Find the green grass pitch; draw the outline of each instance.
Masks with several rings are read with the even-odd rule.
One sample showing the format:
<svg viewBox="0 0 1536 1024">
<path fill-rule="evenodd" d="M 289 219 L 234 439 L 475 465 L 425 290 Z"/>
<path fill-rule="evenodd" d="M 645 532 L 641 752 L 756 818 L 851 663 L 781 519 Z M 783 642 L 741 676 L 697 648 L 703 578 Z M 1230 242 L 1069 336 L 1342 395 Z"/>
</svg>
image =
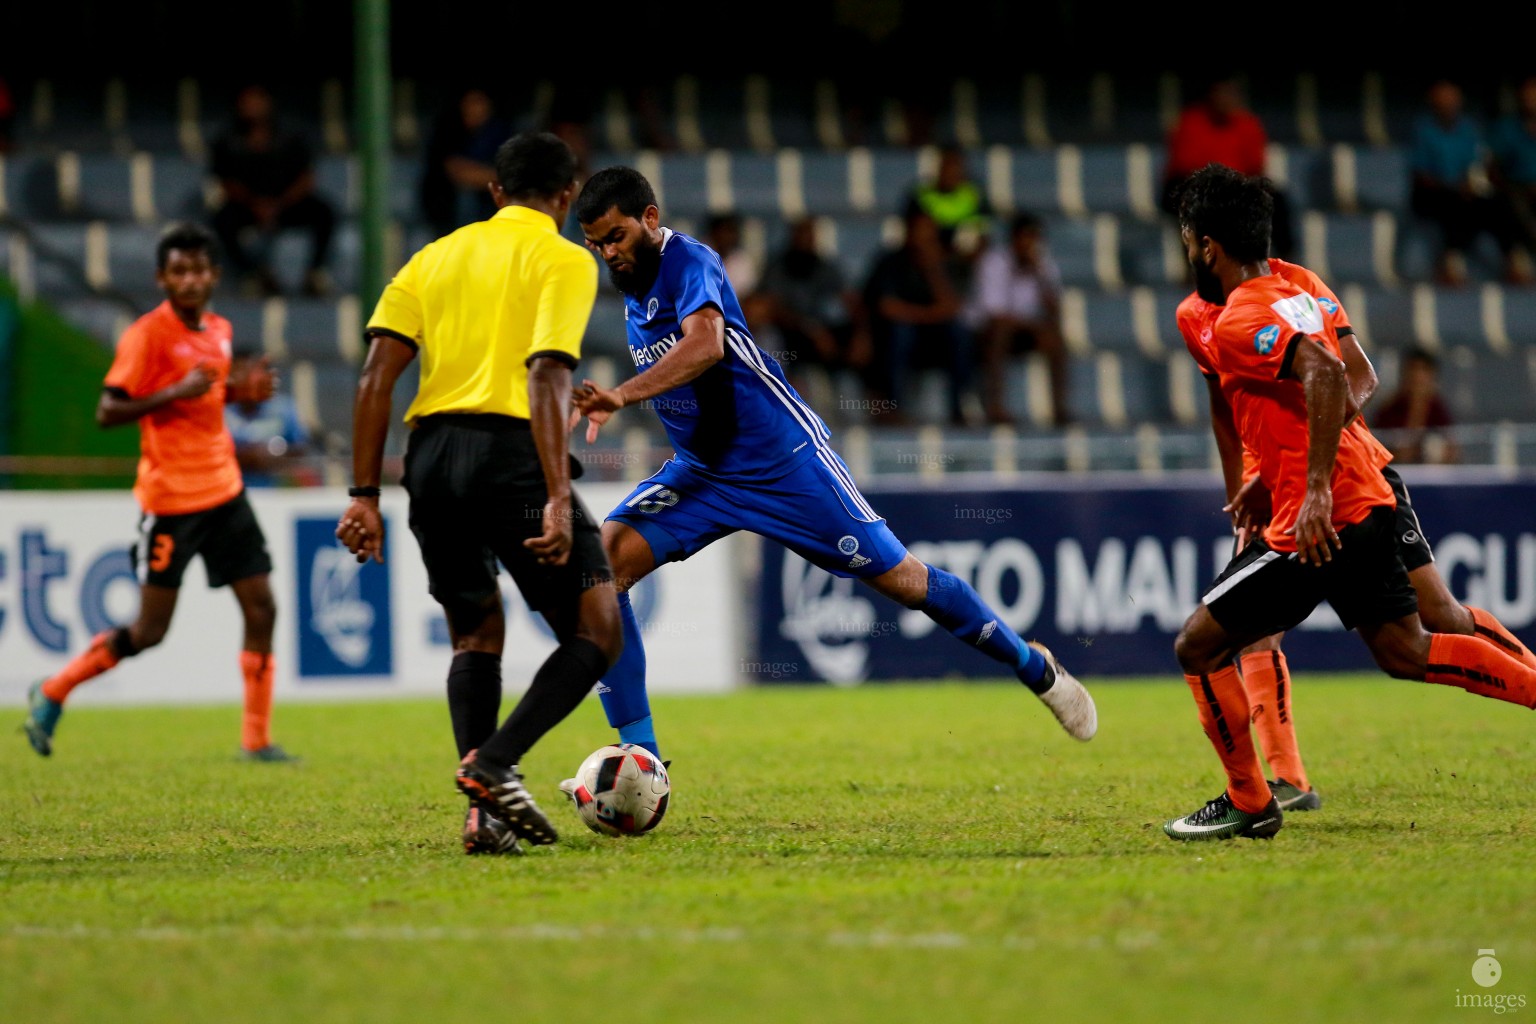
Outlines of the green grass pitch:
<svg viewBox="0 0 1536 1024">
<path fill-rule="evenodd" d="M 1182 682 L 1099 684 L 1100 736 L 1087 746 L 1072 742 L 1018 685 L 868 686 L 852 690 L 790 688 L 654 702 L 675 786 L 670 816 L 656 834 L 632 841 L 590 835 L 556 792 L 557 781 L 610 735 L 594 699 L 544 741 L 525 765 L 533 790 L 563 829 L 562 844 L 517 859 L 462 856 L 447 712 L 437 701 L 280 706 L 276 738 L 306 757 L 297 767 L 234 762 L 238 711 L 234 707 L 94 709 L 84 699 L 64 717 L 54 758 L 39 760 L 8 727 L 0 744 L 0 1019 L 19 1022 L 472 1021 L 1003 1021 L 1041 1020 L 1464 1021 L 1493 1011 L 1457 1006 L 1458 993 L 1522 994 L 1536 1007 L 1535 718 L 1520 709 L 1382 677 L 1300 678 L 1295 693 L 1302 744 L 1325 808 L 1291 816 L 1275 841 L 1175 844 L 1158 827 L 1220 791 L 1219 771 Z M 1470 966 L 1484 948 L 1495 948 L 1505 976 L 1495 990 L 1474 985 Z"/>
</svg>

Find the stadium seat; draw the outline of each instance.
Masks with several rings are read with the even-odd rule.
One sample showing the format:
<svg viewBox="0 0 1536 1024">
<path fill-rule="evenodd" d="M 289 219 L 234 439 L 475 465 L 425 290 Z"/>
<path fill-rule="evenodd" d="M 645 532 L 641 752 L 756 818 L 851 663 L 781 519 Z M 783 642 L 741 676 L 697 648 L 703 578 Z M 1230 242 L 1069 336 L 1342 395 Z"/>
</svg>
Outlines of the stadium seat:
<svg viewBox="0 0 1536 1024">
<path fill-rule="evenodd" d="M 114 287 L 137 295 L 155 290 L 156 258 L 155 251 L 160 229 L 154 225 L 119 224 L 110 226 L 107 236 L 107 262 L 109 283 Z"/>
<path fill-rule="evenodd" d="M 1410 176 L 1407 151 L 1400 148 L 1381 148 L 1360 146 L 1353 148 L 1355 166 L 1357 199 L 1361 209 L 1368 210 L 1382 209 L 1401 212 L 1407 210 L 1409 203 Z"/>
<path fill-rule="evenodd" d="M 72 164 L 76 172 L 73 187 L 60 197 L 64 214 L 73 218 L 127 222 L 134 221 L 139 211 L 148 212 L 148 195 L 143 196 L 136 206 L 133 170 L 129 159 L 109 153 L 70 154 L 61 159 Z M 61 194 L 66 192 L 61 179 Z"/>
<path fill-rule="evenodd" d="M 777 219 L 785 215 L 785 211 L 781 209 L 779 189 L 778 156 L 773 154 L 737 153 L 731 157 L 731 188 L 734 210 L 742 215 Z"/>
<path fill-rule="evenodd" d="M 858 212 L 850 193 L 848 159 L 846 154 L 841 152 L 808 151 L 801 153 L 802 179 L 809 210 L 821 215 L 838 216 Z"/>
<path fill-rule="evenodd" d="M 207 176 L 203 166 L 184 157 L 170 155 L 154 157 L 151 183 L 154 208 L 157 216 L 164 220 L 189 218 L 201 219 L 210 215 L 205 200 Z"/>
<path fill-rule="evenodd" d="M 924 178 L 920 170 L 919 152 L 915 150 L 882 149 L 870 151 L 873 173 L 874 199 L 874 212 L 900 214 L 907 200 Z"/>
<path fill-rule="evenodd" d="M 1054 152 L 1019 148 L 1011 153 L 1011 186 L 1012 198 L 1015 208 L 1042 213 L 1058 211 L 1060 207 L 1060 194 L 1057 181 L 1057 160 Z"/>
<path fill-rule="evenodd" d="M 61 214 L 59 199 L 56 159 L 51 157 L 22 153 L 2 157 L 5 212 L 24 220 L 38 221 L 58 218 Z"/>
<path fill-rule="evenodd" d="M 1089 287 L 1097 285 L 1095 258 L 1095 236 L 1092 222 L 1082 218 L 1058 218 L 1050 218 L 1046 225 L 1046 237 L 1050 252 L 1061 272 L 1065 284 Z M 1006 230 L 996 244 L 1007 245 Z"/>
</svg>

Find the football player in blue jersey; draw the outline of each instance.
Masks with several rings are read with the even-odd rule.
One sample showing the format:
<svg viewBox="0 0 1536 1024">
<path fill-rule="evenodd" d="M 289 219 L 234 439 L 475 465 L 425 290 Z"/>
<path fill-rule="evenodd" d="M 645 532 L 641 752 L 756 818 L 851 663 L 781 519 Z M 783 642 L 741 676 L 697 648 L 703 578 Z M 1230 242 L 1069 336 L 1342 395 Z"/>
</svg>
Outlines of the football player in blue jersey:
<svg viewBox="0 0 1536 1024">
<path fill-rule="evenodd" d="M 618 409 L 644 401 L 657 411 L 676 454 L 624 499 L 603 524 L 602 537 L 620 595 L 625 648 L 598 688 L 607 716 L 622 739 L 659 753 L 645 687 L 645 651 L 627 590 L 663 562 L 684 560 L 722 537 L 743 529 L 782 544 L 831 574 L 859 579 L 907 608 L 921 610 L 956 638 L 1006 666 L 1047 705 L 1070 735 L 1088 741 L 1097 729 L 1096 707 L 1087 692 L 1042 645 L 1024 643 L 964 580 L 911 555 L 861 494 L 841 457 L 830 447 L 830 430 L 790 385 L 776 360 L 756 346 L 717 252 L 692 238 L 662 226 L 654 190 L 642 174 L 625 166 L 595 173 L 579 196 L 575 209 L 589 246 L 600 255 L 625 302 L 626 334 L 637 375 L 610 389 L 588 380 L 573 396 L 573 406 L 588 418 L 587 441 Z"/>
</svg>

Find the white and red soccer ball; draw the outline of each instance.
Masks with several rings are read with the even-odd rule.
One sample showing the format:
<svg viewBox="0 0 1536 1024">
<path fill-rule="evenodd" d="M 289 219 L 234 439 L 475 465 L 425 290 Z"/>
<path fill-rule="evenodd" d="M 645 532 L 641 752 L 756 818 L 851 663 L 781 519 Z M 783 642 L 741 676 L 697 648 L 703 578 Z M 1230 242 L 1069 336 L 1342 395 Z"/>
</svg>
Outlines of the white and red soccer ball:
<svg viewBox="0 0 1536 1024">
<path fill-rule="evenodd" d="M 635 744 L 607 745 L 588 756 L 577 771 L 572 796 L 581 819 L 596 833 L 613 836 L 640 835 L 656 827 L 665 815 L 670 795 L 670 782 L 664 765 L 644 748 Z"/>
</svg>

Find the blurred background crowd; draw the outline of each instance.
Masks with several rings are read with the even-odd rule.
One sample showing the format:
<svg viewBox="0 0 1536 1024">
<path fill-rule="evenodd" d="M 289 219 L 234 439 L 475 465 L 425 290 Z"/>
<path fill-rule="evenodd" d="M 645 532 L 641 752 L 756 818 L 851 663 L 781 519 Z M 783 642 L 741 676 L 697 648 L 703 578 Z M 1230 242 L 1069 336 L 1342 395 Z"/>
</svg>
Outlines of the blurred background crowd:
<svg viewBox="0 0 1536 1024">
<path fill-rule="evenodd" d="M 1033 16 L 1008 6 L 873 3 L 797 4 L 752 40 L 696 11 L 656 4 L 573 28 L 522 5 L 435 5 L 397 4 L 393 22 L 389 266 L 397 266 L 419 245 L 493 211 L 486 190 L 495 148 L 514 131 L 542 127 L 568 139 L 588 172 L 617 162 L 638 166 L 657 186 L 664 222 L 719 250 L 758 340 L 832 424 L 855 435 L 848 446 L 865 472 L 1049 469 L 1169 469 L 1210 466 L 1202 387 L 1177 335 L 1172 311 L 1189 289 L 1172 212 L 1180 181 L 1209 161 L 1270 177 L 1275 187 L 1274 254 L 1317 270 L 1339 293 L 1385 382 L 1370 416 L 1402 460 L 1536 462 L 1536 290 L 1536 74 L 1436 74 L 1302 61 L 1293 69 L 1221 51 L 1185 73 L 1187 37 L 1168 29 L 1116 72 L 1049 51 L 1092 54 L 1088 9 L 1067 3 Z M 96 4 L 97 33 L 119 28 L 156 59 L 101 76 L 42 52 L 0 63 L 0 272 L 19 304 L 41 303 L 106 353 L 124 325 L 155 302 L 152 239 L 168 219 L 201 219 L 221 238 L 225 276 L 216 307 L 234 322 L 242 355 L 280 372 L 283 391 L 270 407 L 229 407 L 254 482 L 310 483 L 334 478 L 344 460 L 367 295 L 359 295 L 359 180 L 344 46 L 326 60 L 325 35 L 350 33 L 346 18 L 300 3 L 176 61 L 201 35 L 166 10 L 135 20 Z M 587 371 L 602 380 L 629 372 L 619 301 L 606 284 L 587 339 Z M 587 459 L 599 476 L 632 476 L 661 444 L 656 426 L 637 414 Z M 48 454 L 49 420 L 15 357 L 7 374 L 14 419 L 6 452 Z M 998 40 L 999 28 L 1015 34 L 1025 53 Z M 46 38 L 48 13 L 27 14 Z"/>
</svg>

